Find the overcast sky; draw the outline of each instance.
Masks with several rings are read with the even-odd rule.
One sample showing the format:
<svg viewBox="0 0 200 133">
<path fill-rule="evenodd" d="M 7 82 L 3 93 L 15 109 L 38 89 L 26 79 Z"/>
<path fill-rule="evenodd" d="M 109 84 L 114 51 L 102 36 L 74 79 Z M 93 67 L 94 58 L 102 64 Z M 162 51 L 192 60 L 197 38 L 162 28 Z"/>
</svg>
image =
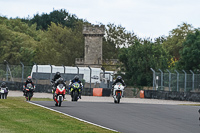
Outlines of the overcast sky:
<svg viewBox="0 0 200 133">
<path fill-rule="evenodd" d="M 134 32 L 138 36 L 144 38 L 148 37 L 153 38 L 164 35 L 168 36 L 170 31 L 185 22 L 192 25 L 195 29 L 200 27 L 200 0 L 0 0 L 0 15 L 3 16 L 15 18 L 18 17 L 23 18 L 32 17 L 36 14 L 49 13 L 53 11 L 53 9 L 56 10 L 64 9 L 71 14 L 75 14 L 79 19 L 85 19 L 93 24 L 102 23 L 106 25 L 109 23 L 113 23 L 116 25 L 121 25 L 126 28 L 127 31 Z"/>
</svg>

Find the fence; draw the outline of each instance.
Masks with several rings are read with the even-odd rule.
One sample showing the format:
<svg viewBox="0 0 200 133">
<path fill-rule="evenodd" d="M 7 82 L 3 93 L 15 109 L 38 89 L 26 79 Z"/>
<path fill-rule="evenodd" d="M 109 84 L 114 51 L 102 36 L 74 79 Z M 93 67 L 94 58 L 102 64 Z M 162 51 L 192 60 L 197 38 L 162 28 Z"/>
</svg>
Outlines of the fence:
<svg viewBox="0 0 200 133">
<path fill-rule="evenodd" d="M 189 73 L 184 70 L 181 71 L 183 72 L 179 72 L 176 70 L 173 72 L 171 72 L 167 69 L 166 71 L 168 72 L 163 72 L 163 71 L 159 69 L 159 72 L 154 71 L 152 68 L 151 69 L 153 72 L 153 90 L 158 90 L 158 91 L 162 90 L 163 91 L 168 91 L 185 92 L 200 92 L 200 74 L 196 74 L 190 70 Z"/>
<path fill-rule="evenodd" d="M 0 64 L 0 85 L 3 81 L 6 82 L 9 89 L 12 90 L 22 90 L 24 83 L 27 77 L 31 75 L 32 70 L 33 66 L 26 66 L 21 62 L 17 65 L 11 65 L 7 62 L 3 63 L 5 64 Z M 51 92 L 51 87 L 50 82 L 53 77 L 55 73 L 52 72 L 52 68 L 50 71 L 49 69 L 49 73 L 42 73 L 37 71 L 37 66 L 36 68 L 36 72 L 33 72 L 32 75 L 33 82 L 35 83 L 36 89 L 35 91 L 38 92 Z M 80 79 L 84 82 L 84 78 L 83 80 L 84 75 L 79 73 L 79 69 L 77 66 L 77 73 L 71 73 L 73 72 L 67 73 L 65 73 L 65 66 L 63 66 L 63 72 L 61 72 L 61 76 L 63 77 L 66 82 L 67 86 L 68 85 L 70 80 L 74 78 L 74 76 L 78 74 Z M 104 86 L 109 87 L 112 82 L 109 82 L 104 84 L 104 82 L 100 83 L 97 84 L 97 83 L 92 84 L 91 81 L 92 78 L 90 73 L 90 82 L 91 83 L 85 83 L 84 86 L 86 88 L 99 88 L 102 83 L 103 83 Z M 83 94 L 87 95 L 87 93 L 88 92 L 83 92 Z M 89 89 L 83 89 L 83 91 L 87 91 Z M 92 73 L 91 68 L 89 72 L 91 73 L 91 71 Z M 89 93 L 88 93 L 89 96 L 91 94 Z M 36 66 L 38 65 L 36 64 L 35 64 Z"/>
<path fill-rule="evenodd" d="M 176 100 L 196 101 L 200 102 L 200 74 L 196 74 L 192 71 L 191 70 L 187 72 L 184 70 L 178 72 L 176 69 L 174 72 L 172 72 L 168 70 L 163 71 L 159 69 L 158 70 L 157 72 L 151 68 L 151 69 L 153 73 L 153 90 L 145 90 L 145 98 L 165 99 Z"/>
</svg>

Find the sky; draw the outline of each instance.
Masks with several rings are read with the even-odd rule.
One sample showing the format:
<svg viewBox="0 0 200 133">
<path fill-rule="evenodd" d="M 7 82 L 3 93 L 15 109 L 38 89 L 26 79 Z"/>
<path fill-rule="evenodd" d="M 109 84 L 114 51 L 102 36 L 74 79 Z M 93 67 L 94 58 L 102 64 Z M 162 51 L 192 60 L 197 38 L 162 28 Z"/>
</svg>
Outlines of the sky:
<svg viewBox="0 0 200 133">
<path fill-rule="evenodd" d="M 48 13 L 48 14 L 54 10 L 64 9 L 71 14 L 75 14 L 79 19 L 85 19 L 89 22 L 93 24 L 97 24 L 101 23 L 105 25 L 112 23 L 116 25 L 120 25 L 125 28 L 127 32 L 134 32 L 138 37 L 145 38 L 155 38 L 163 35 L 168 36 L 170 31 L 176 28 L 183 23 L 191 24 L 195 28 L 200 28 L 200 0 L 0 0 L 0 16 L 5 16 L 8 18 L 17 18 L 15 17 L 24 18 L 32 18 L 34 15 L 39 14 Z"/>
</svg>

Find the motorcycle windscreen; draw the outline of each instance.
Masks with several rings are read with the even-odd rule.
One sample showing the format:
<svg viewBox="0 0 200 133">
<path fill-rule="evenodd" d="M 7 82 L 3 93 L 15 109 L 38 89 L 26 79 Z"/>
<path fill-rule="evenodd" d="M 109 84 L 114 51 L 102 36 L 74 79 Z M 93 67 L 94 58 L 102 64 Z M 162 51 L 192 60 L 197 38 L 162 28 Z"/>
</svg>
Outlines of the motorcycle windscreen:
<svg viewBox="0 0 200 133">
<path fill-rule="evenodd" d="M 28 85 L 27 83 L 27 88 L 32 88 L 32 84 L 30 82 Z"/>
</svg>

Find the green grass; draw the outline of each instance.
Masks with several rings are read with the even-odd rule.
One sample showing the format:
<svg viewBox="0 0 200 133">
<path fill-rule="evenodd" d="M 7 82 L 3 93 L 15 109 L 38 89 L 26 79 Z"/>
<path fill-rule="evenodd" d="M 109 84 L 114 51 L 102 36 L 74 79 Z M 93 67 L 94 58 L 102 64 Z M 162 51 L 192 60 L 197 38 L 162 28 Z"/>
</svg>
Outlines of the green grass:
<svg viewBox="0 0 200 133">
<path fill-rule="evenodd" d="M 0 133 L 53 133 L 104 133 L 109 133 L 113 132 L 96 126 L 79 121 L 75 119 L 56 112 L 40 107 L 31 104 L 27 102 L 26 102 L 24 97 L 8 97 L 8 99 L 0 99 Z M 40 99 L 35 98 L 32 100 L 40 100 L 44 101 L 45 100 L 49 101 L 52 99 L 44 99 L 40 98 Z"/>
</svg>

